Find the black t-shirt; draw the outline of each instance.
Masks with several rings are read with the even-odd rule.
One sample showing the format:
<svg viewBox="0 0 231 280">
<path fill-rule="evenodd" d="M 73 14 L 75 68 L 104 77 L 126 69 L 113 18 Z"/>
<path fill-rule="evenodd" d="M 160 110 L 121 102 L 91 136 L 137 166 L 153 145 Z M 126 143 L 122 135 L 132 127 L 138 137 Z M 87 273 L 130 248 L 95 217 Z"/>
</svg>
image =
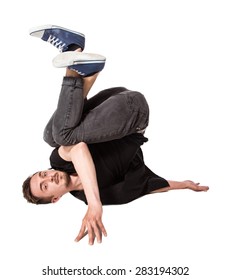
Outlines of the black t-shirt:
<svg viewBox="0 0 231 280">
<path fill-rule="evenodd" d="M 103 205 L 122 204 L 127 203 L 158 189 L 168 186 L 168 182 L 151 171 L 144 163 L 142 151 L 140 147 L 143 143 L 149 140 L 141 134 L 133 134 L 123 138 L 103 143 L 87 144 L 95 165 L 101 201 Z M 76 173 L 75 169 L 72 163 L 64 160 L 59 156 L 58 148 L 55 148 L 50 157 L 50 162 L 53 169 L 64 171 L 70 174 Z M 73 191 L 70 193 L 87 204 L 87 202 L 84 191 Z"/>
</svg>

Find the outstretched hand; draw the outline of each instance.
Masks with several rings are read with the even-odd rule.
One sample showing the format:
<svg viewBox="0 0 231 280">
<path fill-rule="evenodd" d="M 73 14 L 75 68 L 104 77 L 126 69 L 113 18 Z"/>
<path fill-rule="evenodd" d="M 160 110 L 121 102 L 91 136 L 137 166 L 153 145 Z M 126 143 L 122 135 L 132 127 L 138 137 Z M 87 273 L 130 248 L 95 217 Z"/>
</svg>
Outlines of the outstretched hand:
<svg viewBox="0 0 231 280">
<path fill-rule="evenodd" d="M 75 241 L 79 241 L 85 236 L 88 234 L 89 240 L 89 245 L 93 245 L 96 237 L 97 242 L 100 243 L 102 242 L 102 234 L 107 237 L 107 233 L 105 228 L 102 222 L 102 216 L 103 210 L 102 212 L 102 207 L 101 205 L 99 206 L 89 206 L 87 211 L 83 219 L 81 228 L 79 233 L 75 240 Z"/>
<path fill-rule="evenodd" d="M 208 191 L 209 189 L 209 187 L 207 186 L 201 186 L 200 183 L 194 183 L 193 181 L 187 180 L 188 181 L 184 181 L 185 185 L 186 188 L 191 190 L 199 192 L 202 191 Z"/>
</svg>

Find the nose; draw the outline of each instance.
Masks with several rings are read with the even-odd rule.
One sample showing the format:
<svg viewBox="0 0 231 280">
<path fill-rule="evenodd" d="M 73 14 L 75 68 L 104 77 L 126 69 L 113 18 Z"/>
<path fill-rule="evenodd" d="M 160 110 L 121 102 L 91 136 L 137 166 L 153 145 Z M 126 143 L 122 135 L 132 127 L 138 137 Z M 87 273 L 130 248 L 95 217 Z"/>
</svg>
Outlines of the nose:
<svg viewBox="0 0 231 280">
<path fill-rule="evenodd" d="M 54 175 L 50 175 L 50 181 L 53 182 L 54 180 Z"/>
<path fill-rule="evenodd" d="M 48 175 L 45 179 L 45 181 L 52 182 L 53 182 L 54 178 L 54 175 Z"/>
</svg>

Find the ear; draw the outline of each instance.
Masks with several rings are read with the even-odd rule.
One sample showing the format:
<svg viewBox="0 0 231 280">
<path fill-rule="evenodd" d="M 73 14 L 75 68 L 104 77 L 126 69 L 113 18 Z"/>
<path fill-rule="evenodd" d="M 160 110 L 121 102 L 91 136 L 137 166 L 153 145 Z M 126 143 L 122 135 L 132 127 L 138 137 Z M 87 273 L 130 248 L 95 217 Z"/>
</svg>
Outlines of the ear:
<svg viewBox="0 0 231 280">
<path fill-rule="evenodd" d="M 56 203 L 61 197 L 61 196 L 57 197 L 52 197 L 51 202 L 52 203 Z"/>
</svg>

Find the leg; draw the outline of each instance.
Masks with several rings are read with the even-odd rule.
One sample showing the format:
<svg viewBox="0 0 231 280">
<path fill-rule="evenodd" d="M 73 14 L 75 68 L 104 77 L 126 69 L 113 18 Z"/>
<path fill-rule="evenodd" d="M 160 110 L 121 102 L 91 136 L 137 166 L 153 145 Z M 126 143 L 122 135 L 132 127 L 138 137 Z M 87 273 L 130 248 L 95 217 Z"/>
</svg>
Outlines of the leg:
<svg viewBox="0 0 231 280">
<path fill-rule="evenodd" d="M 77 122 L 79 122 L 82 116 L 82 111 L 84 103 L 83 92 L 83 83 L 82 79 L 72 76 L 66 76 L 63 78 L 63 82 L 60 94 L 57 108 L 50 119 L 45 128 L 43 136 L 44 141 L 48 143 L 50 146 L 55 147 L 62 145 L 60 142 L 61 138 L 66 127 L 66 124 L 71 125 L 71 121 L 72 123 L 74 117 Z M 71 110 L 72 106 L 72 103 L 75 103 L 75 111 Z"/>
<path fill-rule="evenodd" d="M 71 133 L 70 129 L 75 128 L 76 141 L 80 142 L 79 137 L 80 130 L 78 127 L 82 114 L 86 114 L 86 112 L 93 109 L 103 102 L 111 96 L 126 90 L 126 89 L 121 87 L 110 90 L 106 90 L 102 91 L 96 95 L 91 98 L 87 101 L 86 98 L 97 77 L 99 73 L 93 75 L 88 77 L 83 77 L 75 71 L 68 68 L 66 68 L 66 74 L 64 78 L 57 109 L 53 114 L 46 126 L 44 131 L 43 140 L 53 147 L 57 147 L 61 145 L 71 145 L 72 142 L 67 142 L 67 134 Z M 77 51 L 81 52 L 81 49 L 77 49 Z M 66 111 L 68 107 L 69 111 L 67 113 Z M 79 86 L 75 86 L 76 82 Z M 68 120 L 68 116 L 70 116 L 70 120 Z M 68 121 L 73 120 L 70 122 Z"/>
<path fill-rule="evenodd" d="M 63 82 L 63 85 L 59 100 L 58 108 L 52 116 L 47 125 L 44 132 L 44 140 L 51 146 L 56 147 L 63 143 L 63 138 L 67 138 L 69 132 L 71 133 L 70 128 L 65 133 L 65 129 L 72 125 L 73 127 L 78 126 L 79 120 L 81 119 L 83 106 L 85 102 L 83 100 L 87 95 L 97 77 L 99 71 L 103 69 L 105 62 L 105 58 L 102 56 L 94 54 L 78 54 L 84 49 L 85 43 L 85 38 L 84 34 L 58 26 L 51 25 L 47 25 L 34 28 L 30 30 L 30 35 L 37 37 L 53 45 L 62 52 L 66 52 L 64 54 L 55 58 L 53 62 L 56 67 L 64 67 L 63 62 L 67 62 L 66 77 Z M 67 91 L 77 91 L 76 94 L 63 94 Z M 73 112 L 71 103 L 75 103 L 76 105 L 75 111 Z M 87 77 L 83 82 L 79 75 Z M 72 143 L 65 140 L 64 143 Z M 77 49 L 77 53 L 73 51 Z M 92 106 L 95 102 L 91 102 Z M 68 96 L 67 100 L 64 99 Z M 76 103 L 75 101 L 80 101 Z"/>
<path fill-rule="evenodd" d="M 84 110 L 86 113 L 95 108 L 105 101 L 109 98 L 120 93 L 127 91 L 128 90 L 124 87 L 113 87 L 115 88 L 111 88 L 103 90 L 98 93 L 94 96 L 87 100 L 86 104 L 85 105 Z"/>
<path fill-rule="evenodd" d="M 88 112 L 87 113 L 81 125 L 83 128 L 83 141 L 89 144 L 94 143 L 104 142 L 112 140 L 121 138 L 127 135 L 139 132 L 143 130 L 147 127 L 149 119 L 149 108 L 147 103 L 144 97 L 141 93 L 134 91 L 127 90 L 124 88 L 113 88 L 105 91 L 105 93 L 112 93 L 113 91 L 118 89 L 122 91 L 112 95 L 93 109 Z M 76 133 L 73 129 L 73 135 Z"/>
<path fill-rule="evenodd" d="M 133 92 L 122 88 L 109 89 L 102 92 L 96 97 L 89 100 L 89 102 L 84 101 L 97 76 L 88 77 L 93 73 L 102 70 L 106 61 L 103 56 L 92 54 L 84 54 L 65 50 L 65 52 L 56 57 L 53 61 L 54 66 L 59 67 L 67 66 L 67 72 L 64 78 L 57 109 L 46 126 L 44 134 L 44 140 L 52 146 L 66 145 L 72 145 L 82 141 L 90 143 L 102 142 L 120 138 L 133 133 L 140 132 L 146 128 L 148 124 L 149 110 L 148 105 L 143 95 L 137 92 Z M 51 29 L 44 31 L 54 34 L 53 26 Z M 60 31 L 64 32 L 59 27 L 58 34 Z M 48 40 L 46 36 L 41 39 Z M 77 71 L 78 75 L 71 70 Z"/>
<path fill-rule="evenodd" d="M 88 101 L 84 101 L 84 90 L 83 90 L 85 83 L 90 77 L 84 79 L 71 77 L 65 77 L 60 95 L 57 109 L 46 127 L 44 134 L 44 140 L 52 146 L 57 146 L 62 145 L 66 146 L 75 144 L 82 141 L 89 144 L 108 141 L 121 138 L 127 135 L 138 132 L 146 128 L 148 124 L 149 108 L 144 96 L 138 92 L 130 91 L 121 87 L 108 89 L 101 92 Z M 92 83 L 86 83 L 86 88 L 92 87 Z"/>
<path fill-rule="evenodd" d="M 82 112 L 84 100 L 95 81 L 98 75 L 98 73 L 92 76 L 82 79 L 80 75 L 75 71 L 71 70 L 67 68 L 65 77 L 63 81 L 63 84 L 58 104 L 58 109 L 54 113 L 47 124 L 44 133 L 43 137 L 45 142 L 47 142 L 50 146 L 54 147 L 58 147 L 60 145 L 57 136 L 59 133 L 59 129 L 65 126 L 58 120 L 66 120 L 62 117 L 67 115 L 68 113 L 63 112 L 62 108 L 67 108 L 67 104 L 71 101 L 72 96 L 71 92 L 74 91 L 75 93 L 73 95 L 75 99 L 74 104 L 75 102 L 75 112 L 77 113 L 76 120 L 78 123 L 82 116 Z M 80 85 L 75 88 L 75 83 Z"/>
</svg>

